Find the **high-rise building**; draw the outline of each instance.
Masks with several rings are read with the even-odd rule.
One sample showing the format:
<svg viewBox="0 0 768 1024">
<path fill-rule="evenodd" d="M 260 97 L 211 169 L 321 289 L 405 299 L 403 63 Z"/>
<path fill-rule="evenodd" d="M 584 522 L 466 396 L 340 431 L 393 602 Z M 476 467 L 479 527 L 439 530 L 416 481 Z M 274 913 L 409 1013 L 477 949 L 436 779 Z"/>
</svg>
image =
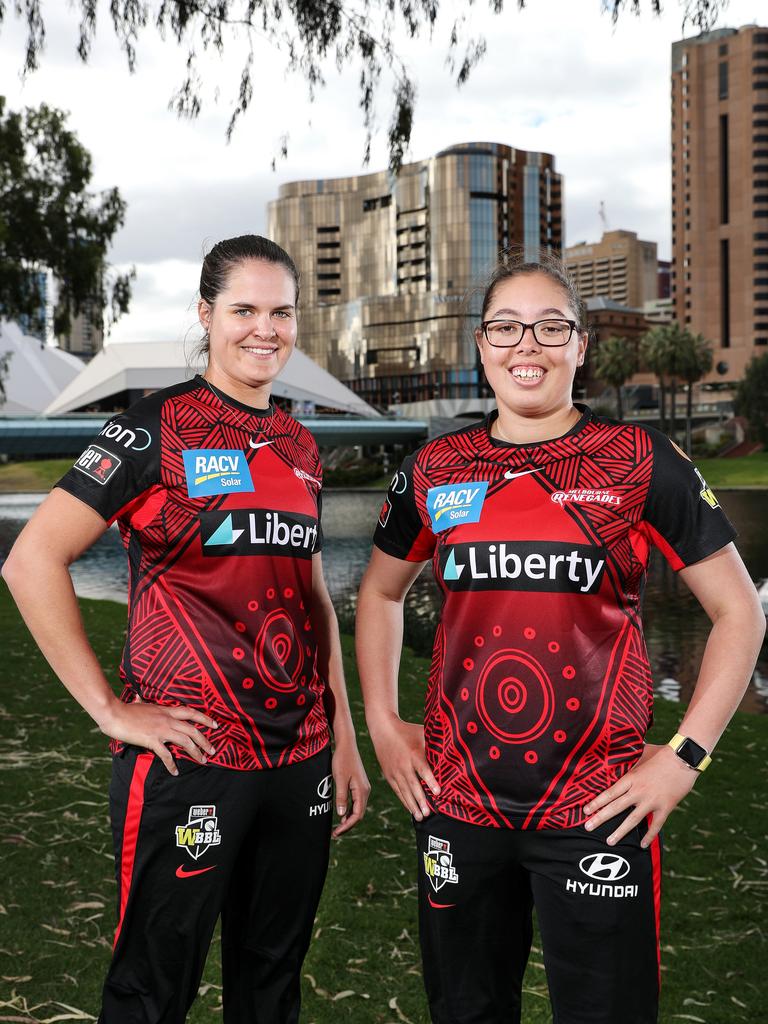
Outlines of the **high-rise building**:
<svg viewBox="0 0 768 1024">
<path fill-rule="evenodd" d="M 467 143 L 451 147 L 430 158 L 404 166 L 396 178 L 384 171 L 354 177 L 293 182 L 280 187 L 278 198 L 269 204 L 269 235 L 290 252 L 302 274 L 300 344 L 307 354 L 369 401 L 383 406 L 427 399 L 460 399 L 477 395 L 480 382 L 474 341 L 468 326 L 479 299 L 470 293 L 494 264 L 499 251 L 517 242 L 532 256 L 542 249 L 560 253 L 562 246 L 562 183 L 550 154 L 525 151 L 494 143 Z"/>
<path fill-rule="evenodd" d="M 58 345 L 61 349 L 79 357 L 87 362 L 99 351 L 103 348 L 104 339 L 103 320 L 103 313 L 96 302 L 89 300 L 84 306 L 81 312 L 72 317 L 69 336 L 65 335 L 58 338 Z"/>
<path fill-rule="evenodd" d="M 581 243 L 568 247 L 565 251 L 564 258 L 569 271 L 574 278 L 584 299 L 602 297 L 627 307 L 641 308 L 645 302 L 658 297 L 658 269 L 657 246 L 655 242 L 640 240 L 635 232 L 624 230 L 606 231 L 599 242 L 591 244 Z"/>
<path fill-rule="evenodd" d="M 672 44 L 672 235 L 673 257 L 672 293 L 677 321 L 695 333 L 701 333 L 715 345 L 715 369 L 709 379 L 733 383 L 740 379 L 749 360 L 768 346 L 768 29 L 747 25 L 739 29 L 721 29 Z"/>
</svg>

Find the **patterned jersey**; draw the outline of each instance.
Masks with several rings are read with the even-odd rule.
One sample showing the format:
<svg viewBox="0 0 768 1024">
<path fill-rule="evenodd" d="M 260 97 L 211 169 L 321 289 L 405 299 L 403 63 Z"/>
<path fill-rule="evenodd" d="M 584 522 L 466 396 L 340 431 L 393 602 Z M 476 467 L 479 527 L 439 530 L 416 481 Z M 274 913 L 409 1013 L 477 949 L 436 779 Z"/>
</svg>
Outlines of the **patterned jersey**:
<svg viewBox="0 0 768 1024">
<path fill-rule="evenodd" d="M 394 478 L 380 514 L 374 542 L 384 553 L 410 561 L 431 560 L 443 597 L 426 699 L 425 730 L 428 760 L 443 790 L 432 805 L 445 814 L 489 827 L 566 828 L 583 822 L 583 805 L 614 782 L 638 759 L 652 715 L 652 679 L 641 625 L 641 598 L 651 545 L 658 547 L 675 570 L 696 562 L 728 544 L 736 534 L 703 479 L 681 450 L 656 430 L 602 419 L 584 408 L 580 421 L 563 438 L 520 446 L 495 440 L 489 435 L 490 419 L 430 441 L 406 460 Z"/>
<path fill-rule="evenodd" d="M 320 512 L 321 468 L 316 444 L 306 429 L 281 410 L 261 413 L 231 399 L 199 377 L 148 396 L 108 422 L 58 485 L 97 511 L 110 524 L 117 521 L 128 556 L 130 569 L 127 635 L 120 672 L 125 685 L 122 699 L 193 707 L 214 717 L 221 729 L 209 735 L 217 749 L 210 763 L 238 769 L 268 768 L 306 759 L 328 744 L 329 732 L 323 703 L 324 679 L 319 678 L 312 621 L 312 554 L 321 549 Z"/>
</svg>

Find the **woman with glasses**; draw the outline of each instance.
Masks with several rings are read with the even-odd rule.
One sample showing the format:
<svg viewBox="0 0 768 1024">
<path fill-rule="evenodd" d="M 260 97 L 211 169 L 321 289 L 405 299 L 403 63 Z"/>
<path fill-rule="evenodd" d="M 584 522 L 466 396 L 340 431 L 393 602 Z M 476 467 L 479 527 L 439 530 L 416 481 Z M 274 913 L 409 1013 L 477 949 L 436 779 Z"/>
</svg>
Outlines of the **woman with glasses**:
<svg viewBox="0 0 768 1024">
<path fill-rule="evenodd" d="M 660 840 L 662 822 L 697 781 L 750 678 L 766 625 L 755 590 L 732 543 L 734 531 L 698 472 L 679 449 L 655 429 L 607 420 L 572 402 L 572 382 L 588 348 L 584 306 L 560 262 L 544 257 L 539 263 L 506 260 L 496 269 L 485 292 L 475 343 L 498 407 L 483 421 L 430 441 L 405 460 L 384 501 L 358 603 L 358 654 L 368 725 L 384 775 L 414 820 L 418 850 L 419 921 L 425 983 L 434 1024 L 510 1024 L 521 1020 L 521 983 L 530 948 L 532 907 L 536 908 L 554 1016 L 558 1024 L 650 1024 L 658 1019 Z M 713 622 L 693 699 L 669 745 L 643 744 L 652 716 L 652 681 L 641 624 L 641 596 L 651 546 L 657 547 L 694 593 Z M 397 697 L 404 596 L 429 558 L 444 597 L 426 696 L 424 727 L 399 719 Z"/>
<path fill-rule="evenodd" d="M 304 427 L 274 403 L 271 386 L 296 346 L 299 275 L 291 257 L 270 239 L 248 234 L 216 243 L 203 261 L 198 312 L 204 335 L 205 373 L 147 396 L 109 421 L 31 518 L 3 566 L 3 574 L 33 635 L 63 684 L 113 743 L 110 803 L 118 888 L 118 923 L 102 1000 L 100 1024 L 183 1024 L 198 988 L 215 925 L 221 916 L 223 1020 L 229 1024 L 297 1024 L 300 1007 L 300 974 L 328 864 L 333 808 L 341 815 L 334 836 L 352 829 L 364 814 L 369 785 L 359 757 L 344 682 L 337 622 L 323 577 L 320 522 L 322 470 L 315 441 Z M 130 562 L 127 636 L 121 665 L 122 695 L 116 697 L 85 635 L 68 568 L 114 522 L 120 529 Z"/>
</svg>

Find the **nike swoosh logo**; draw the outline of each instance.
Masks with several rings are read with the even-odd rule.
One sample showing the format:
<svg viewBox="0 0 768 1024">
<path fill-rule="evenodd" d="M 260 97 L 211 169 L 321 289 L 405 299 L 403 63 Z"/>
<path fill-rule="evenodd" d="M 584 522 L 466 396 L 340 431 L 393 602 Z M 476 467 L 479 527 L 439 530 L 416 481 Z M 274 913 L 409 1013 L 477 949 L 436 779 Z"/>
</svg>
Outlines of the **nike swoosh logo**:
<svg viewBox="0 0 768 1024">
<path fill-rule="evenodd" d="M 214 869 L 218 865 L 212 865 L 206 868 L 188 871 L 184 869 L 183 865 L 180 865 L 176 870 L 176 877 L 181 878 L 187 878 L 202 874 Z"/>
<path fill-rule="evenodd" d="M 513 472 L 509 471 L 505 472 L 504 477 L 505 479 L 510 480 L 526 475 L 537 472 L 541 471 L 541 468 L 531 469 L 532 470 Z"/>
<path fill-rule="evenodd" d="M 253 449 L 257 449 L 270 444 L 274 442 L 271 440 L 256 443 L 249 439 L 249 447 Z"/>
<path fill-rule="evenodd" d="M 444 909 L 451 908 L 456 906 L 456 904 L 443 904 L 435 902 L 432 898 L 430 894 L 428 894 L 428 901 L 431 906 L 436 909 Z"/>
</svg>

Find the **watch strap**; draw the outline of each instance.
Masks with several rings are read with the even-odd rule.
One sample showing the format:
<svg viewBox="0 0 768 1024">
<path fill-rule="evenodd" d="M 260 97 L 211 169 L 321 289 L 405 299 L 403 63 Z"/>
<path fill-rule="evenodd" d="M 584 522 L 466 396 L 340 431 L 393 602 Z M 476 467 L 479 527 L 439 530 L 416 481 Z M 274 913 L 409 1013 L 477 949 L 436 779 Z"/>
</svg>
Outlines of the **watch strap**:
<svg viewBox="0 0 768 1024">
<path fill-rule="evenodd" d="M 712 763 L 712 758 L 706 750 L 694 741 L 680 733 L 676 733 L 667 744 L 680 758 L 687 765 L 695 771 L 702 772 Z M 690 761 L 679 752 L 685 743 L 695 744 L 696 747 L 705 753 L 695 764 Z"/>
</svg>

